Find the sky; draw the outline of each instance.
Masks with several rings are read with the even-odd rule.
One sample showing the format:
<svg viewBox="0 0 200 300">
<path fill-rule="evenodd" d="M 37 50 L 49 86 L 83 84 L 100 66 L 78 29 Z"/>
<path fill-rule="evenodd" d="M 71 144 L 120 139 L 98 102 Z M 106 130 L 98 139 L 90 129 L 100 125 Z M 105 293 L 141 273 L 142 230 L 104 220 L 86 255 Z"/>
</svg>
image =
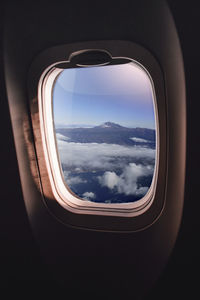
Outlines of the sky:
<svg viewBox="0 0 200 300">
<path fill-rule="evenodd" d="M 128 127 L 136 127 L 155 128 L 155 123 L 152 88 L 151 80 L 144 69 L 132 61 L 131 63 L 120 65 L 67 69 L 62 71 L 56 80 L 53 91 L 53 101 L 54 121 L 56 126 L 71 126 L 75 125 L 88 126 L 97 126 L 106 122 L 113 122 Z"/>
</svg>

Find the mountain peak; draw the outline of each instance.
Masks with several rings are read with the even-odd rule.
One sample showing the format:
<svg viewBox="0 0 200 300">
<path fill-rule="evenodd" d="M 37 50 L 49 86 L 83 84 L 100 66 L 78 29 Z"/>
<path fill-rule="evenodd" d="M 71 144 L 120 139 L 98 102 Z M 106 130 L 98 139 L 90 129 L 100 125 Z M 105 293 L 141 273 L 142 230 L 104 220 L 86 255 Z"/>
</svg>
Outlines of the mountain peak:
<svg viewBox="0 0 200 300">
<path fill-rule="evenodd" d="M 121 128 L 122 126 L 116 123 L 110 122 L 106 122 L 101 125 L 97 127 L 104 128 Z"/>
</svg>

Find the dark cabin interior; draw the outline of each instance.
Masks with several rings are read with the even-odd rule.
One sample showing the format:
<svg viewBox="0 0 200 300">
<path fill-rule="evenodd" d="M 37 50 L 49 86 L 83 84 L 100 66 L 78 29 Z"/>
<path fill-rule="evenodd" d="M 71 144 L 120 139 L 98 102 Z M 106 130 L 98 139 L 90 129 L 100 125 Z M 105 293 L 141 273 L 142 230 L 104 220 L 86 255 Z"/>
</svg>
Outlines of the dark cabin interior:
<svg viewBox="0 0 200 300">
<path fill-rule="evenodd" d="M 32 232 L 26 211 L 23 199 L 12 130 L 5 84 L 3 51 L 4 43 L 3 37 L 6 33 L 4 29 L 5 15 L 3 7 L 8 5 L 6 1 L 2 1 L 0 5 L 0 39 L 1 43 L 0 68 L 1 117 L 1 198 L 0 221 L 1 225 L 0 236 L 0 272 L 1 276 L 0 283 L 0 293 L 3 299 L 6 294 L 5 299 L 13 299 L 13 295 L 17 297 L 24 295 L 28 298 L 33 295 L 37 297 L 47 299 L 51 297 L 58 299 L 69 299 L 73 293 L 75 299 L 84 297 L 94 299 L 134 299 L 134 295 L 130 288 L 131 283 L 131 274 L 126 275 L 129 279 L 123 288 L 117 287 L 113 278 L 103 283 L 101 291 L 95 284 L 95 278 L 85 278 L 82 285 L 80 278 L 81 274 L 76 274 L 79 282 L 66 287 L 59 284 L 52 276 L 50 267 L 44 262 Z M 198 1 L 191 1 L 167 0 L 169 6 L 175 22 L 181 45 L 185 70 L 187 109 L 187 151 L 185 193 L 183 216 L 177 241 L 164 270 L 155 284 L 142 299 L 146 300 L 153 299 L 179 299 L 183 297 L 191 299 L 199 298 L 199 254 L 200 250 L 199 235 L 200 222 L 199 213 L 199 169 L 200 163 L 199 156 L 200 150 L 198 122 L 199 116 L 199 70 L 200 64 L 199 60 L 200 46 L 199 38 L 200 24 L 200 16 Z M 39 24 L 36 30 L 33 25 L 27 37 L 27 43 L 35 29 L 39 34 Z M 40 12 L 40 4 L 32 1 L 29 8 L 36 7 Z M 48 8 L 49 1 L 43 7 L 43 11 L 52 13 L 52 9 Z M 125 269 L 117 270 L 122 277 Z M 40 18 L 39 14 L 35 20 L 38 25 Z M 122 13 L 122 19 L 126 17 L 126 13 Z M 20 16 L 13 16 L 18 19 L 20 25 Z M 110 26 L 112 26 L 112 17 L 110 17 Z M 8 1 L 11 6 L 13 1 Z M 50 37 L 52 29 L 50 25 Z M 98 3 L 97 8 L 102 5 Z"/>
</svg>

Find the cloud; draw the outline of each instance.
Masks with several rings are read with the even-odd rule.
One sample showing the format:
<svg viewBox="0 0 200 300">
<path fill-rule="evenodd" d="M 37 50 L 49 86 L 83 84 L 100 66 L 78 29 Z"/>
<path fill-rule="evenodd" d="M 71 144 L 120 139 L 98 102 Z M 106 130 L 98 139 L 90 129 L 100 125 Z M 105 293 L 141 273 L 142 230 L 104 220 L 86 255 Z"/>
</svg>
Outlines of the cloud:
<svg viewBox="0 0 200 300">
<path fill-rule="evenodd" d="M 134 137 L 129 138 L 135 142 L 144 143 L 149 143 L 152 142 L 145 139 Z"/>
<path fill-rule="evenodd" d="M 86 183 L 87 181 L 83 179 L 79 176 L 73 176 L 73 178 L 70 174 L 70 172 L 65 171 L 63 172 L 64 174 L 65 181 L 71 188 L 71 186 L 81 183 Z"/>
<path fill-rule="evenodd" d="M 59 133 L 56 133 L 56 136 L 57 140 L 64 141 L 70 140 L 70 138 Z"/>
<path fill-rule="evenodd" d="M 119 181 L 119 176 L 114 172 L 106 171 L 103 176 L 98 176 L 98 179 L 101 185 L 104 186 L 108 187 L 108 188 L 112 189 L 116 186 L 118 185 Z"/>
<path fill-rule="evenodd" d="M 141 164 L 137 165 L 134 163 L 130 163 L 130 164 L 126 166 L 123 172 L 119 175 L 118 175 L 114 172 L 106 171 L 103 175 L 98 177 L 98 180 L 101 185 L 110 188 L 108 189 L 113 189 L 118 193 L 128 195 L 145 195 L 148 190 L 148 187 L 139 187 L 137 183 L 138 178 L 142 176 L 154 175 L 153 174 L 153 167 L 149 165 L 147 166 L 139 165 Z"/>
<path fill-rule="evenodd" d="M 134 160 L 143 158 L 146 161 L 153 163 L 155 156 L 155 149 L 151 149 L 147 147 L 137 146 L 129 146 L 112 144 L 100 143 L 78 143 L 70 142 L 58 139 L 58 150 L 61 162 L 63 164 L 67 167 L 70 168 L 70 167 L 91 170 L 107 170 L 111 171 L 117 168 L 124 168 L 124 159 L 127 158 Z"/>
<path fill-rule="evenodd" d="M 96 195 L 92 192 L 87 192 L 83 193 L 82 197 L 83 195 L 83 199 L 88 200 L 95 199 L 96 197 Z"/>
</svg>

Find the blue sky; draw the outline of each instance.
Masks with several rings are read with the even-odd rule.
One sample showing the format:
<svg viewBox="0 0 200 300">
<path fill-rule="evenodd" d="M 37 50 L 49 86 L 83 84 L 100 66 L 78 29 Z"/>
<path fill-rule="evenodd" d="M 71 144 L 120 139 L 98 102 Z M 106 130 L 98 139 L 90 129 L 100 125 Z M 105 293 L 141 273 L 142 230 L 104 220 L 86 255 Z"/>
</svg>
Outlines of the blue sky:
<svg viewBox="0 0 200 300">
<path fill-rule="evenodd" d="M 56 125 L 75 125 L 96 126 L 108 121 L 114 122 L 126 127 L 136 127 L 155 128 L 152 88 L 150 79 L 144 70 L 135 63 L 129 63 L 129 64 L 109 66 L 104 66 L 84 68 L 68 69 L 61 72 L 56 81 L 53 92 L 53 98 L 54 120 Z"/>
</svg>

